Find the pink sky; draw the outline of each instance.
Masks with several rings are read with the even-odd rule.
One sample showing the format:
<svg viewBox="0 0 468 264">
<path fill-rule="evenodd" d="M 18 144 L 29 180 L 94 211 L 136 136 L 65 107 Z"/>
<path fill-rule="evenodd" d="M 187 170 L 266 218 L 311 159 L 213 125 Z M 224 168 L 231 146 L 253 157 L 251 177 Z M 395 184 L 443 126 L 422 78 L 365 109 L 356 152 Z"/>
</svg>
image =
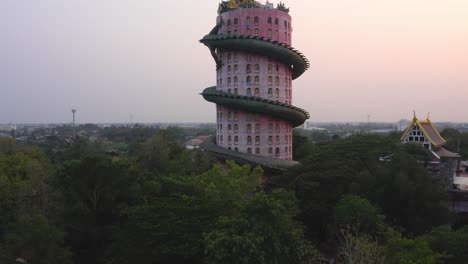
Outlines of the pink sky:
<svg viewBox="0 0 468 264">
<path fill-rule="evenodd" d="M 136 122 L 186 121 L 201 122 L 215 122 L 214 105 L 203 100 L 199 94 L 204 88 L 215 84 L 215 66 L 207 48 L 197 41 L 214 26 L 218 1 L 206 0 L 202 1 L 106 0 L 44 0 L 40 1 L 7 0 L 0 2 L 0 90 L 0 123 L 12 122 L 67 122 L 70 118 L 69 110 L 73 107 L 78 108 L 78 122 L 126 122 L 132 113 Z M 311 112 L 311 121 L 365 121 L 369 113 L 373 121 L 396 121 L 402 118 L 411 118 L 413 109 L 423 116 L 430 111 L 433 121 L 468 121 L 467 103 L 468 99 L 468 0 L 331 0 L 327 1 L 292 0 L 284 2 L 291 8 L 293 31 L 293 46 L 308 56 L 312 68 L 293 83 L 294 104 Z"/>
</svg>

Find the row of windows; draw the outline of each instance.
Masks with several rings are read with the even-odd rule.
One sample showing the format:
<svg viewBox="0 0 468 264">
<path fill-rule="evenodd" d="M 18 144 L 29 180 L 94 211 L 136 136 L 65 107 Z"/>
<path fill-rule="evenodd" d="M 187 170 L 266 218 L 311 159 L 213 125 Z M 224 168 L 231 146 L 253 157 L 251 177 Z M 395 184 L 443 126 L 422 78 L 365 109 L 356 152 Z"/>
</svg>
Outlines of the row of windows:
<svg viewBox="0 0 468 264">
<path fill-rule="evenodd" d="M 267 97 L 270 98 L 274 98 L 272 97 L 279 98 L 280 96 L 280 91 L 277 87 L 275 90 L 274 97 L 273 94 L 273 89 L 271 88 L 269 88 L 267 92 Z M 247 87 L 245 96 L 260 96 L 260 90 L 259 88 L 255 88 L 254 90 L 254 94 L 252 94 L 252 89 Z M 239 95 L 239 89 L 236 88 L 232 90 L 228 88 L 227 93 L 230 94 Z M 286 89 L 285 90 L 285 97 L 287 98 L 291 98 L 292 96 L 292 90 Z"/>
<path fill-rule="evenodd" d="M 229 132 L 234 131 L 236 134 L 239 130 L 239 125 L 237 124 L 231 125 L 233 124 L 228 124 L 227 127 L 227 131 Z M 252 133 L 253 131 L 253 129 L 252 124 L 247 124 L 245 128 L 245 131 L 248 133 Z M 255 124 L 255 132 L 258 133 L 260 132 L 260 124 Z M 273 127 L 272 123 L 270 123 L 268 128 L 268 132 L 273 133 Z M 217 127 L 218 131 L 222 131 L 223 129 L 223 124 L 218 124 Z M 279 133 L 280 133 L 280 128 L 278 124 L 277 125 L 274 132 Z"/>
<path fill-rule="evenodd" d="M 281 153 L 280 148 L 278 147 L 276 148 L 275 149 L 275 155 L 276 157 L 280 157 Z M 291 154 L 291 147 L 286 147 L 284 148 L 284 152 L 287 156 L 290 152 Z M 261 155 L 261 149 L 259 148 L 255 148 L 255 154 L 257 155 Z M 268 149 L 268 154 L 271 156 L 273 156 L 273 148 L 271 147 L 269 148 Z M 248 154 L 252 154 L 252 148 L 247 148 L 247 152 Z M 234 149 L 234 151 L 239 152 L 239 150 L 236 146 Z M 227 148 L 230 150 L 232 150 L 231 146 Z"/>
<path fill-rule="evenodd" d="M 260 64 L 254 64 L 252 68 L 252 64 L 247 64 L 245 70 L 246 73 L 251 73 L 253 67 L 253 72 L 260 72 Z M 238 73 L 239 71 L 239 65 L 235 63 L 233 67 L 230 65 L 227 66 L 227 73 L 229 74 L 234 71 L 234 73 Z M 272 64 L 268 64 L 268 73 L 273 73 L 273 66 Z M 276 73 L 279 74 L 280 70 L 280 67 L 277 63 L 274 68 L 275 68 Z M 231 53 L 228 53 L 227 60 L 228 60 L 228 64 L 231 60 Z M 290 72 L 286 66 L 285 68 L 285 72 L 286 74 L 290 73 Z M 221 73 L 221 70 L 219 70 L 219 73 Z M 235 56 L 237 56 L 236 53 Z M 237 61 L 237 59 L 234 60 Z"/>
<path fill-rule="evenodd" d="M 253 120 L 257 121 L 261 119 L 261 115 L 257 113 L 246 113 L 245 118 L 246 122 L 252 122 Z M 235 121 L 235 122 L 239 121 L 239 115 L 237 111 L 232 112 L 231 111 L 227 112 L 227 120 L 228 122 Z M 217 116 L 217 120 L 218 122 L 222 122 L 224 116 L 222 110 L 222 106 L 218 106 Z M 275 125 L 275 129 L 279 131 L 280 127 L 280 123 L 276 121 Z M 273 122 L 268 123 L 268 129 L 271 131 L 273 128 Z M 292 128 L 289 126 L 287 126 L 287 132 L 291 132 Z M 223 124 L 217 124 L 219 129 L 219 125 L 223 126 L 221 125 Z M 257 125 L 260 126 L 260 124 L 256 124 L 255 126 L 257 127 Z"/>
<path fill-rule="evenodd" d="M 234 53 L 228 52 L 224 53 L 220 51 L 217 52 L 218 56 L 220 60 L 224 61 L 224 54 L 226 54 L 227 58 L 227 63 L 231 63 L 232 60 L 235 63 L 239 61 L 239 57 L 237 52 L 232 52 Z M 269 64 L 267 65 L 268 69 L 268 72 L 272 74 L 275 69 L 275 73 L 279 75 L 281 66 L 278 64 L 272 65 L 274 64 Z M 254 56 L 256 55 L 249 53 L 245 53 L 245 59 L 247 62 L 258 61 L 260 61 L 258 60 L 264 56 Z M 292 70 L 288 65 L 284 65 L 283 69 L 285 74 L 291 74 Z M 256 71 L 260 71 L 260 64 L 256 64 L 258 65 L 253 65 L 253 70 Z M 246 71 L 252 71 L 252 65 L 248 64 L 246 66 Z M 234 67 L 234 71 L 239 71 L 239 65 L 235 64 Z M 268 59 L 268 63 L 269 62 L 274 60 L 270 57 L 265 57 Z M 221 68 L 217 71 L 220 73 L 222 72 L 222 68 Z"/>
<path fill-rule="evenodd" d="M 425 137 L 416 137 L 410 136 L 409 139 L 410 142 L 425 142 Z"/>
<path fill-rule="evenodd" d="M 273 24 L 273 21 L 275 25 L 279 25 L 279 20 L 280 19 L 276 18 L 273 20 L 272 17 L 268 17 L 267 19 L 267 23 L 269 24 Z M 233 25 L 231 24 L 238 25 L 239 25 L 239 19 L 237 18 L 232 19 L 234 20 L 228 19 L 227 24 L 229 26 Z M 291 25 L 286 19 L 283 23 L 285 29 L 291 29 Z M 254 25 L 258 25 L 260 22 L 260 18 L 256 16 L 253 20 L 254 21 Z M 250 17 L 246 17 L 246 25 L 249 26 L 250 26 L 251 22 L 251 18 Z"/>
<path fill-rule="evenodd" d="M 287 42 L 291 40 L 291 34 L 287 32 L 284 32 L 284 40 Z M 264 36 L 270 39 L 273 39 L 273 33 L 271 29 L 269 29 L 267 34 L 268 35 Z M 231 35 L 231 33 L 234 35 L 238 35 L 238 31 L 237 29 L 232 32 L 231 31 L 227 31 L 227 35 Z M 275 32 L 275 40 L 279 40 L 279 32 L 277 29 Z M 256 28 L 254 30 L 254 36 L 259 36 L 259 30 L 260 29 Z M 250 28 L 247 28 L 246 31 L 246 35 L 251 35 L 251 31 Z"/>
<path fill-rule="evenodd" d="M 246 85 L 252 85 L 252 83 L 257 85 L 260 84 L 260 76 L 254 76 L 254 78 L 251 77 L 253 76 L 247 76 L 246 79 Z M 234 84 L 235 85 L 239 85 L 239 78 L 236 76 L 232 77 L 228 77 L 227 80 L 227 85 L 230 86 Z M 284 78 L 284 84 L 287 88 L 288 87 L 292 86 L 292 82 L 291 78 L 287 78 Z M 268 79 L 267 84 L 269 85 L 273 85 L 273 78 L 272 76 L 268 76 L 267 81 Z M 274 85 L 279 86 L 281 85 L 279 77 L 275 77 L 275 80 Z M 218 81 L 218 85 L 220 86 L 223 84 L 223 80 L 221 77 Z"/>
<path fill-rule="evenodd" d="M 253 139 L 255 139 L 255 144 L 258 145 L 260 144 L 260 136 L 255 136 L 255 138 L 254 138 L 251 136 L 247 136 L 247 145 L 252 145 L 253 143 Z M 239 143 L 239 137 L 237 136 L 232 137 L 234 136 L 229 135 L 227 141 L 228 139 L 228 144 L 232 144 L 233 140 L 236 145 Z M 285 139 L 285 144 L 289 144 L 290 141 L 291 143 L 290 137 L 289 135 L 289 138 L 286 134 Z M 269 136 L 268 138 L 268 142 L 269 144 L 273 144 L 273 136 Z M 276 144 L 281 144 L 280 140 L 280 136 L 276 136 L 275 139 Z M 218 135 L 218 142 L 223 142 L 223 135 Z"/>
</svg>

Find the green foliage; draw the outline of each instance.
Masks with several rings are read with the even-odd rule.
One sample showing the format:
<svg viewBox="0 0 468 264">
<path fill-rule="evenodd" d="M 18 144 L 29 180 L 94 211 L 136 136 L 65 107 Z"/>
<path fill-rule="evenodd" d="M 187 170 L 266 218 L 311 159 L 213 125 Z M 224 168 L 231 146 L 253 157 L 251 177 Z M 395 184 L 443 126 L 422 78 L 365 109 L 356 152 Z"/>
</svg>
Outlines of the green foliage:
<svg viewBox="0 0 468 264">
<path fill-rule="evenodd" d="M 88 156 L 81 160 L 67 161 L 59 172 L 57 186 L 62 190 L 64 202 L 64 216 L 66 220 L 67 239 L 74 252 L 81 252 L 75 256 L 78 263 L 102 263 L 105 252 L 109 245 L 112 234 L 112 229 L 120 220 L 120 212 L 137 201 L 140 188 L 141 173 L 136 165 L 124 158 L 112 158 L 104 156 Z"/>
<path fill-rule="evenodd" d="M 14 149 L 15 143 L 14 139 L 6 138 L 0 138 L 0 154 L 8 154 L 12 153 Z"/>
<path fill-rule="evenodd" d="M 361 196 L 382 209 L 382 213 L 391 224 L 401 226 L 409 233 L 418 235 L 430 230 L 434 227 L 448 222 L 450 216 L 447 205 L 447 196 L 445 191 L 429 172 L 417 160 L 428 154 L 420 148 L 416 150 L 413 146 L 402 146 L 396 137 L 391 137 L 372 135 L 359 135 L 321 145 L 303 161 L 301 165 L 293 168 L 282 175 L 271 180 L 270 187 L 285 187 L 291 189 L 296 193 L 302 213 L 299 217 L 307 227 L 307 237 L 314 241 L 326 241 L 335 238 L 334 232 L 329 232 L 329 225 L 334 222 L 334 208 L 336 204 L 344 195 L 353 194 Z M 380 161 L 383 157 L 387 161 Z"/>
<path fill-rule="evenodd" d="M 50 224 L 47 218 L 42 215 L 34 215 L 32 216 L 20 217 L 16 222 L 10 225 L 5 235 L 4 242 L 0 247 L 3 247 L 4 252 L 8 252 L 6 258 L 12 260 L 17 258 L 21 258 L 27 261 L 27 263 L 47 264 L 65 264 L 72 263 L 71 253 L 64 245 L 63 232 L 55 226 Z"/>
<path fill-rule="evenodd" d="M 205 240 L 207 244 L 207 263 L 315 263 L 318 256 L 317 252 L 308 241 L 303 238 L 302 226 L 294 222 L 293 218 L 296 212 L 294 205 L 294 196 L 279 189 L 271 194 L 267 194 L 262 192 L 258 193 L 251 199 L 244 200 L 241 205 L 238 213 L 229 217 L 221 217 L 216 224 L 215 229 L 205 235 Z"/>
<path fill-rule="evenodd" d="M 468 256 L 468 227 L 460 228 L 462 229 L 452 231 L 445 227 L 440 227 L 435 229 L 431 232 L 423 236 L 422 238 L 427 241 L 433 251 L 444 253 L 446 256 L 446 263 L 455 264 L 463 264 L 467 262 Z"/>
<path fill-rule="evenodd" d="M 346 195 L 340 200 L 338 202 L 335 207 L 335 222 L 338 229 L 345 230 L 349 228 L 353 229 L 360 233 L 364 233 L 373 235 L 384 229 L 384 216 L 380 214 L 380 210 L 371 204 L 367 199 L 352 195 Z"/>
<path fill-rule="evenodd" d="M 468 132 L 461 133 L 457 130 L 452 128 L 447 128 L 441 132 L 442 138 L 443 136 L 445 140 L 446 138 L 447 143 L 444 147 L 451 151 L 455 152 L 459 152 L 462 156 L 463 159 L 468 159 Z"/>
<path fill-rule="evenodd" d="M 302 135 L 294 129 L 293 134 L 293 145 L 295 146 L 293 150 L 293 159 L 296 160 L 302 160 L 315 151 L 315 146 L 311 143 L 307 137 Z"/>
<path fill-rule="evenodd" d="M 355 232 L 347 231 L 343 231 L 340 238 L 341 239 L 339 247 L 339 251 L 338 256 L 341 262 L 339 263 L 348 264 L 386 264 L 386 257 L 383 249 L 377 242 L 373 240 L 368 236 L 364 235 Z"/>
<path fill-rule="evenodd" d="M 128 263 L 134 261 L 140 263 L 199 263 L 202 259 L 205 251 L 203 239 L 203 234 L 212 230 L 219 216 L 230 216 L 236 211 L 240 202 L 250 196 L 261 183 L 263 172 L 259 167 L 251 170 L 249 166 L 239 166 L 232 162 L 227 162 L 227 167 L 218 166 L 200 175 L 167 175 L 158 179 L 157 190 L 153 191 L 154 197 L 148 199 L 145 203 L 135 206 L 127 210 L 127 220 L 124 224 L 112 251 L 115 256 L 114 263 Z"/>
<path fill-rule="evenodd" d="M 390 161 L 384 164 L 382 168 L 378 170 L 378 181 L 369 196 L 371 200 L 375 201 L 383 210 L 390 223 L 404 228 L 407 233 L 417 235 L 429 231 L 436 226 L 442 225 L 449 222 L 450 218 L 447 193 L 441 184 L 428 172 L 426 168 L 422 167 L 412 155 L 404 151 L 399 151 L 392 156 Z"/>
<path fill-rule="evenodd" d="M 177 135 L 174 135 L 173 129 L 168 129 L 166 130 L 159 130 L 157 134 L 143 143 L 136 147 L 137 159 L 144 167 L 155 173 L 163 174 L 170 173 L 186 174 L 189 173 L 201 173 L 209 169 L 213 162 L 204 153 L 196 152 L 190 152 L 183 147 L 177 139 Z"/>
<path fill-rule="evenodd" d="M 413 239 L 405 238 L 399 233 L 394 230 L 389 229 L 387 236 L 387 240 L 385 246 L 385 254 L 387 257 L 388 264 L 434 264 L 443 263 L 444 256 L 442 254 L 432 251 L 428 243 L 424 239 L 420 238 Z"/>
</svg>

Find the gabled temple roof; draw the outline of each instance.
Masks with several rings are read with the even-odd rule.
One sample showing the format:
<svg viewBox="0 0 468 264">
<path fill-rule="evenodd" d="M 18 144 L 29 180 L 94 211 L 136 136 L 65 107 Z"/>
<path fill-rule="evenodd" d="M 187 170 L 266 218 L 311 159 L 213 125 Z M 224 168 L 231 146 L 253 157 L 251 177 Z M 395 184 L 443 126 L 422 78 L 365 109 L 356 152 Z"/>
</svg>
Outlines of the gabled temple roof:
<svg viewBox="0 0 468 264">
<path fill-rule="evenodd" d="M 435 153 L 437 155 L 438 159 L 443 158 L 457 159 L 461 158 L 460 154 L 452 152 L 442 147 L 432 152 Z"/>
<path fill-rule="evenodd" d="M 442 138 L 442 137 L 434 125 L 430 120 L 429 117 L 425 120 L 423 121 L 419 121 L 415 115 L 412 121 L 408 127 L 405 131 L 401 139 L 404 140 L 408 134 L 409 133 L 411 132 L 414 125 L 417 125 L 424 134 L 427 139 L 428 139 L 435 148 L 439 148 L 446 144 L 446 140 Z"/>
</svg>

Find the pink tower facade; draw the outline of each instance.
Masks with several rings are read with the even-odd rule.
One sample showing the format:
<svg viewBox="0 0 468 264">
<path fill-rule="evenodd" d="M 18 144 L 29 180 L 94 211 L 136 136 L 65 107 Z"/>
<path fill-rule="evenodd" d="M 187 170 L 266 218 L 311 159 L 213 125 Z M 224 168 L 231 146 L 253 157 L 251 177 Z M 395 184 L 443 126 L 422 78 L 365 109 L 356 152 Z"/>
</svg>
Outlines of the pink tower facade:
<svg viewBox="0 0 468 264">
<path fill-rule="evenodd" d="M 211 52 L 218 64 L 216 90 L 220 95 L 239 96 L 245 100 L 262 100 L 273 104 L 278 103 L 284 108 L 292 107 L 292 85 L 294 66 L 277 56 L 270 56 L 266 51 L 239 47 L 234 42 L 229 46 L 218 47 Z M 292 160 L 292 135 L 293 123 L 286 118 L 263 111 L 251 111 L 227 104 L 216 103 L 217 119 L 216 143 L 219 147 L 236 152 L 253 155 L 285 160 Z M 229 39 L 245 38 L 258 40 L 285 49 L 291 49 L 292 35 L 291 16 L 283 9 L 264 6 L 256 3 L 245 8 L 239 7 L 229 9 L 219 15 L 216 37 L 225 36 Z"/>
</svg>

